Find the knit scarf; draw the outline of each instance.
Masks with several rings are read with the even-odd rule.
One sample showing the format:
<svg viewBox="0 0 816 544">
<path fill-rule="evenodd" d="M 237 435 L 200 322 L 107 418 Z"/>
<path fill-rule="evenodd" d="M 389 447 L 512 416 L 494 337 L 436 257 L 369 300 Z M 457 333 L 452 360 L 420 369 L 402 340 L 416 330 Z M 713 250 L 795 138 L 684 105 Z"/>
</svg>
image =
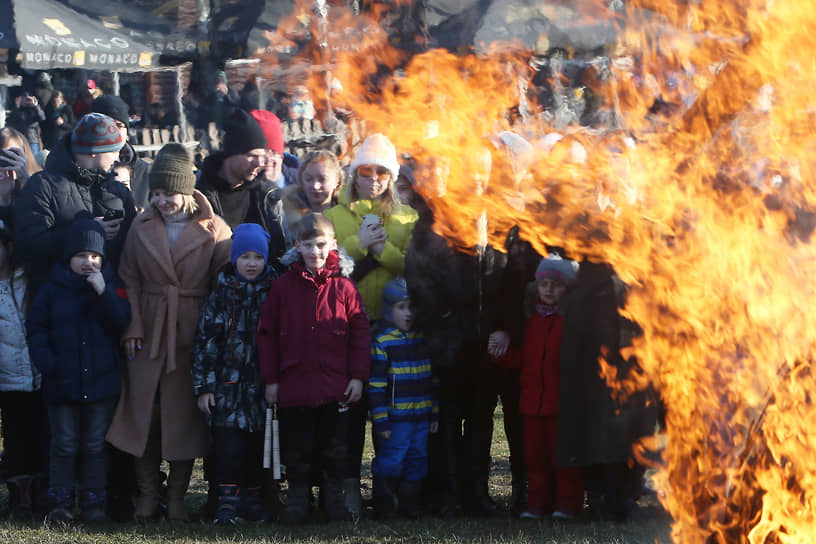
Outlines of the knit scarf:
<svg viewBox="0 0 816 544">
<path fill-rule="evenodd" d="M 558 304 L 552 305 L 537 303 L 536 306 L 536 312 L 540 315 L 544 317 L 555 315 L 558 311 Z"/>
</svg>

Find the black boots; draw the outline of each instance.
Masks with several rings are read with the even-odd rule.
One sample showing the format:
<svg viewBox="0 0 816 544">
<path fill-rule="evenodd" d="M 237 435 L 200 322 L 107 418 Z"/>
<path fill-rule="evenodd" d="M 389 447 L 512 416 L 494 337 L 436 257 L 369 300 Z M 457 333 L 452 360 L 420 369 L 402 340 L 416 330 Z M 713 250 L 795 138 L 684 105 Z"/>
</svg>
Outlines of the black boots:
<svg viewBox="0 0 816 544">
<path fill-rule="evenodd" d="M 398 509 L 401 514 L 411 519 L 417 519 L 421 516 L 422 512 L 419 501 L 422 481 L 410 481 L 404 480 L 400 482 L 398 490 Z"/>
<path fill-rule="evenodd" d="M 286 494 L 286 501 L 280 514 L 279 521 L 283 523 L 299 523 L 305 521 L 309 514 L 310 504 L 311 488 L 307 482 L 294 482 L 290 480 Z"/>
<path fill-rule="evenodd" d="M 29 521 L 32 519 L 33 507 L 33 478 L 29 475 L 19 475 L 7 479 L 7 484 L 9 501 L 9 516 L 11 520 L 18 521 Z"/>
<path fill-rule="evenodd" d="M 373 494 L 375 513 L 378 519 L 385 520 L 395 518 L 399 507 L 399 502 L 397 496 L 397 486 L 400 480 L 391 478 L 379 477 L 375 476 L 373 479 Z"/>
</svg>

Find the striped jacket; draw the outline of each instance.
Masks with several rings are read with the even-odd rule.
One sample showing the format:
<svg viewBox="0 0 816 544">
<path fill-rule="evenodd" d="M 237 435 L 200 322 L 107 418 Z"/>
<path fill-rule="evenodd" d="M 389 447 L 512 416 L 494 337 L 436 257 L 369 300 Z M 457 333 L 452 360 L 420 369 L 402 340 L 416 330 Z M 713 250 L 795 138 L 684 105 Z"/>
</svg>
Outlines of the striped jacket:
<svg viewBox="0 0 816 544">
<path fill-rule="evenodd" d="M 433 375 L 429 353 L 424 345 L 422 334 L 412 331 L 404 332 L 396 328 L 389 327 L 376 336 L 372 344 L 371 376 L 366 388 L 370 403 L 375 432 L 379 433 L 389 430 L 391 421 L 422 421 L 437 422 L 439 414 L 438 379 Z"/>
</svg>

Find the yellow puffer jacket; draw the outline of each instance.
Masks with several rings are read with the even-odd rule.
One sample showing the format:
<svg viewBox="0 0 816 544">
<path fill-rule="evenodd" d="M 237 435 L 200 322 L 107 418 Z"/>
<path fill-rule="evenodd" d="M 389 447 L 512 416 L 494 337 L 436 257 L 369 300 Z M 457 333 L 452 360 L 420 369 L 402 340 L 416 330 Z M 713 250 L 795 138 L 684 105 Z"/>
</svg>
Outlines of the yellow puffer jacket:
<svg viewBox="0 0 816 544">
<path fill-rule="evenodd" d="M 397 205 L 390 215 L 384 217 L 380 209 L 380 201 L 358 200 L 349 203 L 347 194 L 343 192 L 340 196 L 339 204 L 326 211 L 325 215 L 333 224 L 338 244 L 357 262 L 368 256 L 368 250 L 360 248 L 358 233 L 364 216 L 368 214 L 378 215 L 383 221 L 388 237 L 382 253 L 378 256 L 372 255 L 380 265 L 358 282 L 357 286 L 365 305 L 367 315 L 372 322 L 381 317 L 383 291 L 386 284 L 404 271 L 405 256 L 418 215 L 414 209 L 406 205 Z"/>
</svg>

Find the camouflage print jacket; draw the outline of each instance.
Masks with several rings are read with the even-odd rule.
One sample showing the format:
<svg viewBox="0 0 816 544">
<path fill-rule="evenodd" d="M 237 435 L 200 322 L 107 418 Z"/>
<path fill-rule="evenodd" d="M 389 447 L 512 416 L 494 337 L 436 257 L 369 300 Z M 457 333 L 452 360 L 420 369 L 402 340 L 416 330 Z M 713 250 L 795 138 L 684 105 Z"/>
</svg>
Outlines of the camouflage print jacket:
<svg viewBox="0 0 816 544">
<path fill-rule="evenodd" d="M 193 361 L 192 372 L 194 392 L 197 397 L 206 393 L 215 393 L 215 404 L 210 421 L 211 426 L 235 428 L 251 432 L 263 432 L 265 420 L 264 384 L 259 371 L 256 344 L 256 332 L 260 311 L 274 278 L 274 273 L 270 269 L 260 278 L 252 282 L 242 279 L 235 272 L 231 263 L 219 270 L 217 286 L 209 296 L 202 310 L 193 347 Z"/>
</svg>

